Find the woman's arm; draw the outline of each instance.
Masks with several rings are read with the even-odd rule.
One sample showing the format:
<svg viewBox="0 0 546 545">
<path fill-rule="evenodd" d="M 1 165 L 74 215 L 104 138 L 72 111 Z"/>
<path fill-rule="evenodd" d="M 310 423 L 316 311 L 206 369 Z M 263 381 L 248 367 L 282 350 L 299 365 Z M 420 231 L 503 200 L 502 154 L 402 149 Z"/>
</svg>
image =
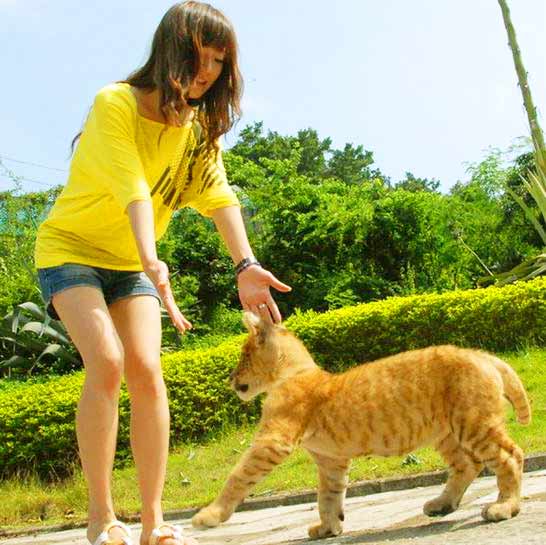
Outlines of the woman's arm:
<svg viewBox="0 0 546 545">
<path fill-rule="evenodd" d="M 157 258 L 153 210 L 151 201 L 146 200 L 132 201 L 126 209 L 129 216 L 132 229 L 143 269 L 156 288 L 174 325 L 181 332 L 192 328 L 191 324 L 180 311 L 174 299 L 169 279 L 169 273 L 167 264 Z"/>
<path fill-rule="evenodd" d="M 282 292 L 287 292 L 291 290 L 289 286 L 281 282 L 271 273 L 258 265 L 251 265 L 239 273 L 237 277 L 240 301 L 244 310 L 249 310 L 260 316 L 278 323 L 282 319 L 278 308 L 270 292 L 270 286 Z M 229 206 L 222 208 L 218 208 L 212 212 L 212 217 L 217 229 L 225 243 L 235 265 L 245 258 L 254 258 L 248 239 L 239 206 Z"/>
</svg>

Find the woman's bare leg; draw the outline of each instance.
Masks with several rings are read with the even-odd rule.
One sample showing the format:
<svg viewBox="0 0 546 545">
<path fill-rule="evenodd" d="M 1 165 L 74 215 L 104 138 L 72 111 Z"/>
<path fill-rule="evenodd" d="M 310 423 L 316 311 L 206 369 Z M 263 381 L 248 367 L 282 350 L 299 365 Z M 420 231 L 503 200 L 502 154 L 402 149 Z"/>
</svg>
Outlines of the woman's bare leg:
<svg viewBox="0 0 546 545">
<path fill-rule="evenodd" d="M 142 523 L 141 544 L 148 545 L 151 531 L 163 522 L 161 502 L 165 478 L 169 443 L 169 413 L 167 396 L 160 363 L 161 331 L 160 309 L 158 301 L 154 297 L 141 295 L 121 299 L 110 306 L 110 312 L 124 348 L 125 358 L 125 374 L 131 402 L 131 445 L 137 468 L 142 504 L 141 518 Z M 172 539 L 161 539 L 161 545 L 181 545 Z M 190 545 L 197 542 L 187 537 L 184 542 Z"/>
<path fill-rule="evenodd" d="M 82 286 L 70 288 L 54 295 L 52 302 L 71 338 L 81 355 L 85 366 L 85 380 L 77 411 L 76 424 L 79 449 L 83 470 L 88 485 L 89 501 L 89 524 L 87 533 L 89 540 L 93 542 L 107 524 L 115 519 L 111 490 L 111 476 L 115 451 L 118 421 L 118 406 L 119 392 L 123 369 L 123 348 L 107 308 L 101 291 L 95 288 Z M 114 528 L 108 534 L 116 540 L 123 532 L 118 528 Z"/>
</svg>

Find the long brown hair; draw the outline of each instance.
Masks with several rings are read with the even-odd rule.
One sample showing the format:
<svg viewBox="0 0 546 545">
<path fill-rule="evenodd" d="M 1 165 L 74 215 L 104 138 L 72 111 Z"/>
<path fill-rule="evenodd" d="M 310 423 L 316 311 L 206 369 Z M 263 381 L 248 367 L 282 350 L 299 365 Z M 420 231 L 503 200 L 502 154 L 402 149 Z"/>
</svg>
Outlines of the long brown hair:
<svg viewBox="0 0 546 545">
<path fill-rule="evenodd" d="M 188 0 L 173 5 L 164 15 L 155 32 L 149 58 L 143 66 L 130 74 L 123 82 L 140 89 L 151 91 L 158 89 L 160 97 L 160 108 L 167 120 L 178 118 L 183 108 L 188 105 L 185 97 L 189 87 L 199 70 L 199 53 L 202 47 L 208 46 L 223 50 L 225 54 L 222 72 L 216 81 L 200 100 L 197 117 L 206 135 L 208 143 L 214 145 L 219 137 L 228 132 L 241 115 L 240 103 L 243 87 L 243 82 L 238 63 L 238 50 L 236 36 L 231 22 L 218 10 L 208 4 L 192 0 Z M 73 141 L 73 146 L 79 135 Z"/>
</svg>

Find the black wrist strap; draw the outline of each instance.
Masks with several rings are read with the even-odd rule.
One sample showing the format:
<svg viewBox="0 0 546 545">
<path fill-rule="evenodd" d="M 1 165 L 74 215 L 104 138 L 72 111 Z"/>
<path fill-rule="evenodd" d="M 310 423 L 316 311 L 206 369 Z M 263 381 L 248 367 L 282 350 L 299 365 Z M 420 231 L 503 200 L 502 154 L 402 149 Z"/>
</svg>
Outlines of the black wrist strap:
<svg viewBox="0 0 546 545">
<path fill-rule="evenodd" d="M 242 271 L 243 271 L 252 265 L 256 265 L 261 266 L 259 262 L 254 258 L 250 258 L 246 257 L 248 258 L 243 258 L 235 267 L 235 273 L 237 277 Z"/>
</svg>

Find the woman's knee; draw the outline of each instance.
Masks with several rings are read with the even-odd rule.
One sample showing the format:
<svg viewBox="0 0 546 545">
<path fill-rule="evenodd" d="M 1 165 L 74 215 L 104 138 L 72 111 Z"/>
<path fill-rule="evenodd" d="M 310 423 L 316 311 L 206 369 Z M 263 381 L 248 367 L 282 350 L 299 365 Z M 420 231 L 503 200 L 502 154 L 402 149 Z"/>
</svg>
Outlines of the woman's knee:
<svg viewBox="0 0 546 545">
<path fill-rule="evenodd" d="M 163 396 L 165 391 L 165 386 L 159 359 L 151 357 L 139 357 L 137 356 L 126 362 L 126 366 L 125 373 L 129 392 L 131 396 L 145 396 L 149 399 L 157 398 Z"/>
<path fill-rule="evenodd" d="M 99 353 L 95 354 L 92 359 L 84 361 L 86 372 L 86 385 L 96 390 L 108 395 L 117 395 L 120 389 L 123 375 L 124 360 L 123 353 L 117 349 L 112 351 Z"/>
</svg>

